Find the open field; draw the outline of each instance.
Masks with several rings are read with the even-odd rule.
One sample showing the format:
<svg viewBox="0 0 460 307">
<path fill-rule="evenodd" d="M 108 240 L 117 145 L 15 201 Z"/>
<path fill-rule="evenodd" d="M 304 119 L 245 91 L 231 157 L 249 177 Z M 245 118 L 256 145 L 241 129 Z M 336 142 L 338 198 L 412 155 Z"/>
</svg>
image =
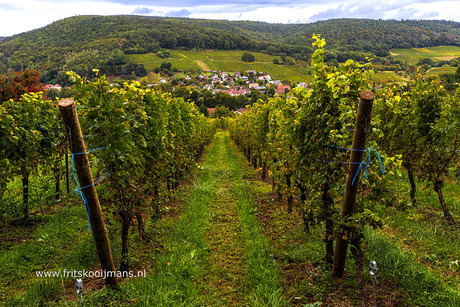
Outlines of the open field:
<svg viewBox="0 0 460 307">
<path fill-rule="evenodd" d="M 455 58 L 460 57 L 460 47 L 456 46 L 439 46 L 437 47 L 422 48 L 400 49 L 391 49 L 391 55 L 396 59 L 403 60 L 412 64 L 415 64 L 419 59 L 424 58 L 431 58 L 436 61 L 443 60 L 451 60 Z"/>
<path fill-rule="evenodd" d="M 432 67 L 427 73 L 430 75 L 436 75 L 448 73 L 455 73 L 455 72 L 457 68 L 455 67 Z"/>
<path fill-rule="evenodd" d="M 379 83 L 396 82 L 406 82 L 409 80 L 408 79 L 401 77 L 397 75 L 392 71 L 382 71 L 378 72 L 372 76 L 371 81 Z"/>
<path fill-rule="evenodd" d="M 185 56 L 178 52 L 173 50 L 169 50 L 171 53 L 171 57 L 167 59 L 163 59 L 159 57 L 154 53 L 140 54 L 133 54 L 127 55 L 128 62 L 133 62 L 143 64 L 148 71 L 153 71 L 155 67 L 160 67 L 162 62 L 170 62 L 172 65 L 172 67 L 176 67 L 179 70 L 201 70 L 200 66 L 196 62 L 195 60 Z"/>
<path fill-rule="evenodd" d="M 250 63 L 241 61 L 241 56 L 246 51 L 180 51 L 170 50 L 171 54 L 171 58 L 167 59 L 163 59 L 152 53 L 127 55 L 128 61 L 143 64 L 148 71 L 153 71 L 154 68 L 160 66 L 162 62 L 169 62 L 179 70 L 196 70 L 200 71 L 207 67 L 210 70 L 223 71 L 228 72 L 254 70 L 261 72 L 268 72 L 274 79 L 285 80 L 289 80 L 297 82 L 308 82 L 312 80 L 312 76 L 310 74 L 310 70 L 305 61 L 299 61 L 296 66 L 288 65 L 277 65 L 273 64 L 273 59 L 278 57 L 268 55 L 263 53 L 251 52 L 255 57 L 255 62 Z"/>
</svg>

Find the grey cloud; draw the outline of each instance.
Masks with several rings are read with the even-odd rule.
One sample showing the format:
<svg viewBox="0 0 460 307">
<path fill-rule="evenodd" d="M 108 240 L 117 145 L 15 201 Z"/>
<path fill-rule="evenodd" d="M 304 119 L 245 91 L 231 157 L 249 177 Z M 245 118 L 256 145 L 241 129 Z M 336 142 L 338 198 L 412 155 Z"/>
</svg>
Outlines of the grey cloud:
<svg viewBox="0 0 460 307">
<path fill-rule="evenodd" d="M 194 9 L 194 13 L 213 13 L 217 14 L 224 13 L 226 14 L 231 13 L 237 13 L 241 14 L 253 11 L 258 9 L 262 6 L 251 5 L 247 5 L 243 7 L 241 6 L 229 3 L 228 6 L 211 7 L 198 7 Z"/>
<path fill-rule="evenodd" d="M 154 12 L 154 10 L 152 9 L 150 9 L 146 7 L 138 7 L 131 13 L 134 14 L 146 15 Z"/>
<path fill-rule="evenodd" d="M 410 3 L 407 2 L 431 2 L 429 1 L 417 1 L 412 1 L 404 2 L 402 5 L 398 3 L 386 4 L 383 0 L 380 4 L 378 9 L 375 4 L 370 3 L 364 4 L 357 2 L 348 3 L 338 5 L 336 8 L 323 11 L 311 16 L 310 21 L 325 20 L 335 18 L 357 18 L 382 19 L 386 18 L 385 13 L 393 10 L 397 13 L 391 18 L 399 19 L 432 18 L 434 13 L 423 13 L 426 17 L 419 14 L 422 11 L 411 8 L 409 9 L 403 9 L 402 7 Z"/>
<path fill-rule="evenodd" d="M 351 9 L 352 6 L 349 7 L 344 5 L 345 4 L 341 4 L 335 8 L 326 10 L 318 13 L 312 16 L 310 19 L 312 21 L 322 20 L 336 18 L 351 18 L 356 17 L 357 13 L 356 11 L 352 12 Z M 363 18 L 369 17 L 367 16 L 363 16 Z M 373 10 L 375 11 L 375 7 Z"/>
<path fill-rule="evenodd" d="M 426 11 L 422 12 L 421 10 L 414 9 L 413 8 L 409 9 L 402 9 L 398 12 L 398 16 L 397 19 L 434 19 L 439 17 L 439 12 Z"/>
<path fill-rule="evenodd" d="M 166 13 L 165 15 L 169 17 L 189 17 L 192 13 L 186 9 L 181 9 L 183 10 L 175 11 L 171 11 Z"/>
</svg>

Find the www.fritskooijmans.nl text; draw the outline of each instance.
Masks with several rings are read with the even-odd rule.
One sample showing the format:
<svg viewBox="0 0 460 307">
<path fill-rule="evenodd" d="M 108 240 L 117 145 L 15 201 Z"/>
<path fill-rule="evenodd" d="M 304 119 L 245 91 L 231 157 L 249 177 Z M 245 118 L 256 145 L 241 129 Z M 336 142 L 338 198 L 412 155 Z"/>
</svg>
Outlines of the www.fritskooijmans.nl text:
<svg viewBox="0 0 460 307">
<path fill-rule="evenodd" d="M 63 271 L 59 270 L 60 271 L 36 271 L 36 277 L 53 278 L 64 278 L 68 277 L 73 278 L 101 278 L 105 279 L 108 277 L 133 278 L 142 277 L 146 277 L 146 270 L 136 271 L 138 272 L 132 271 L 125 272 L 117 271 L 97 270 L 93 271 L 81 270 L 82 271 L 76 270 L 68 270 L 64 269 Z"/>
</svg>

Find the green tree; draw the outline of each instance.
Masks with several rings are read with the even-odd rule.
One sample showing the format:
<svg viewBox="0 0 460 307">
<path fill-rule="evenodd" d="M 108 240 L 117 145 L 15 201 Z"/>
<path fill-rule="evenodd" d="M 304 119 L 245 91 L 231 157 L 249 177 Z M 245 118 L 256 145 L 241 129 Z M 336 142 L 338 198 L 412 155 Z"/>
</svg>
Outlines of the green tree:
<svg viewBox="0 0 460 307">
<path fill-rule="evenodd" d="M 435 66 L 436 62 L 433 59 L 429 58 L 421 58 L 416 64 L 417 66 L 421 66 L 426 64 L 427 65 L 430 67 L 431 67 Z"/>
<path fill-rule="evenodd" d="M 135 72 L 136 76 L 139 77 L 143 77 L 147 76 L 148 73 L 143 64 L 139 64 L 136 69 Z"/>
<path fill-rule="evenodd" d="M 160 70 L 163 71 L 170 71 L 171 69 L 172 64 L 169 62 L 162 62 L 160 66 Z"/>
<path fill-rule="evenodd" d="M 253 54 L 246 52 L 242 54 L 241 61 L 244 62 L 254 62 L 255 60 L 255 58 Z"/>
<path fill-rule="evenodd" d="M 199 108 L 200 113 L 201 113 L 207 117 L 209 116 L 209 112 L 206 106 L 205 105 L 201 105 Z"/>
<path fill-rule="evenodd" d="M 275 89 L 273 87 L 269 87 L 267 91 L 267 95 L 270 97 L 274 97 L 275 93 Z"/>
<path fill-rule="evenodd" d="M 234 112 L 232 111 L 227 107 L 223 106 L 217 106 L 214 111 L 210 116 L 212 118 L 220 118 L 218 119 L 225 117 L 234 117 Z"/>
</svg>

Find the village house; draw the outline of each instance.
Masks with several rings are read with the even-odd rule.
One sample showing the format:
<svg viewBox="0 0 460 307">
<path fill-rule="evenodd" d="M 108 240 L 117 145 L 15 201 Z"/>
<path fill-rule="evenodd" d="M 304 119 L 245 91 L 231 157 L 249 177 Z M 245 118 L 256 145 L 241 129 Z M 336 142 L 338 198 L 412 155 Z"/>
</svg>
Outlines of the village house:
<svg viewBox="0 0 460 307">
<path fill-rule="evenodd" d="M 281 80 L 272 80 L 268 82 L 271 84 L 273 84 L 278 86 L 281 82 Z"/>
<path fill-rule="evenodd" d="M 266 75 L 259 76 L 259 81 L 262 81 L 267 82 L 271 81 L 271 76 L 268 74 Z"/>
<path fill-rule="evenodd" d="M 233 72 L 233 77 L 236 78 L 241 78 L 241 72 Z"/>
<path fill-rule="evenodd" d="M 213 84 L 214 83 L 218 83 L 222 82 L 222 80 L 217 73 L 213 73 L 210 77 L 210 78 Z"/>
<path fill-rule="evenodd" d="M 234 83 L 234 79 L 227 75 L 227 77 L 223 78 L 224 83 L 225 82 Z"/>
<path fill-rule="evenodd" d="M 254 88 L 259 87 L 259 83 L 249 83 L 249 88 Z"/>
<path fill-rule="evenodd" d="M 300 82 L 297 86 L 297 87 L 302 88 L 309 89 L 310 87 L 308 86 L 310 85 L 305 82 Z"/>
<path fill-rule="evenodd" d="M 207 108 L 209 116 L 215 111 L 215 108 Z"/>
<path fill-rule="evenodd" d="M 277 95 L 281 95 L 286 93 L 290 91 L 291 89 L 289 85 L 284 85 L 280 84 L 276 89 L 275 87 L 275 94 Z"/>
<path fill-rule="evenodd" d="M 203 89 L 208 90 L 212 90 L 213 88 L 213 86 L 211 84 L 207 84 L 203 86 Z"/>
<path fill-rule="evenodd" d="M 247 112 L 247 109 L 245 108 L 240 108 L 234 111 L 234 113 L 237 113 L 235 114 L 240 115 Z"/>
<path fill-rule="evenodd" d="M 201 73 L 198 77 L 199 82 L 206 82 L 208 78 L 206 75 L 202 74 Z"/>
<path fill-rule="evenodd" d="M 236 96 L 245 95 L 250 93 L 252 92 L 248 89 L 244 88 L 231 88 L 233 89 L 223 90 L 214 90 L 218 92 L 219 91 L 225 93 L 226 93 L 232 96 Z"/>
<path fill-rule="evenodd" d="M 60 90 L 62 89 L 62 86 L 59 84 L 51 85 L 53 84 L 46 84 L 44 87 L 45 90 L 49 90 L 53 89 Z"/>
</svg>

